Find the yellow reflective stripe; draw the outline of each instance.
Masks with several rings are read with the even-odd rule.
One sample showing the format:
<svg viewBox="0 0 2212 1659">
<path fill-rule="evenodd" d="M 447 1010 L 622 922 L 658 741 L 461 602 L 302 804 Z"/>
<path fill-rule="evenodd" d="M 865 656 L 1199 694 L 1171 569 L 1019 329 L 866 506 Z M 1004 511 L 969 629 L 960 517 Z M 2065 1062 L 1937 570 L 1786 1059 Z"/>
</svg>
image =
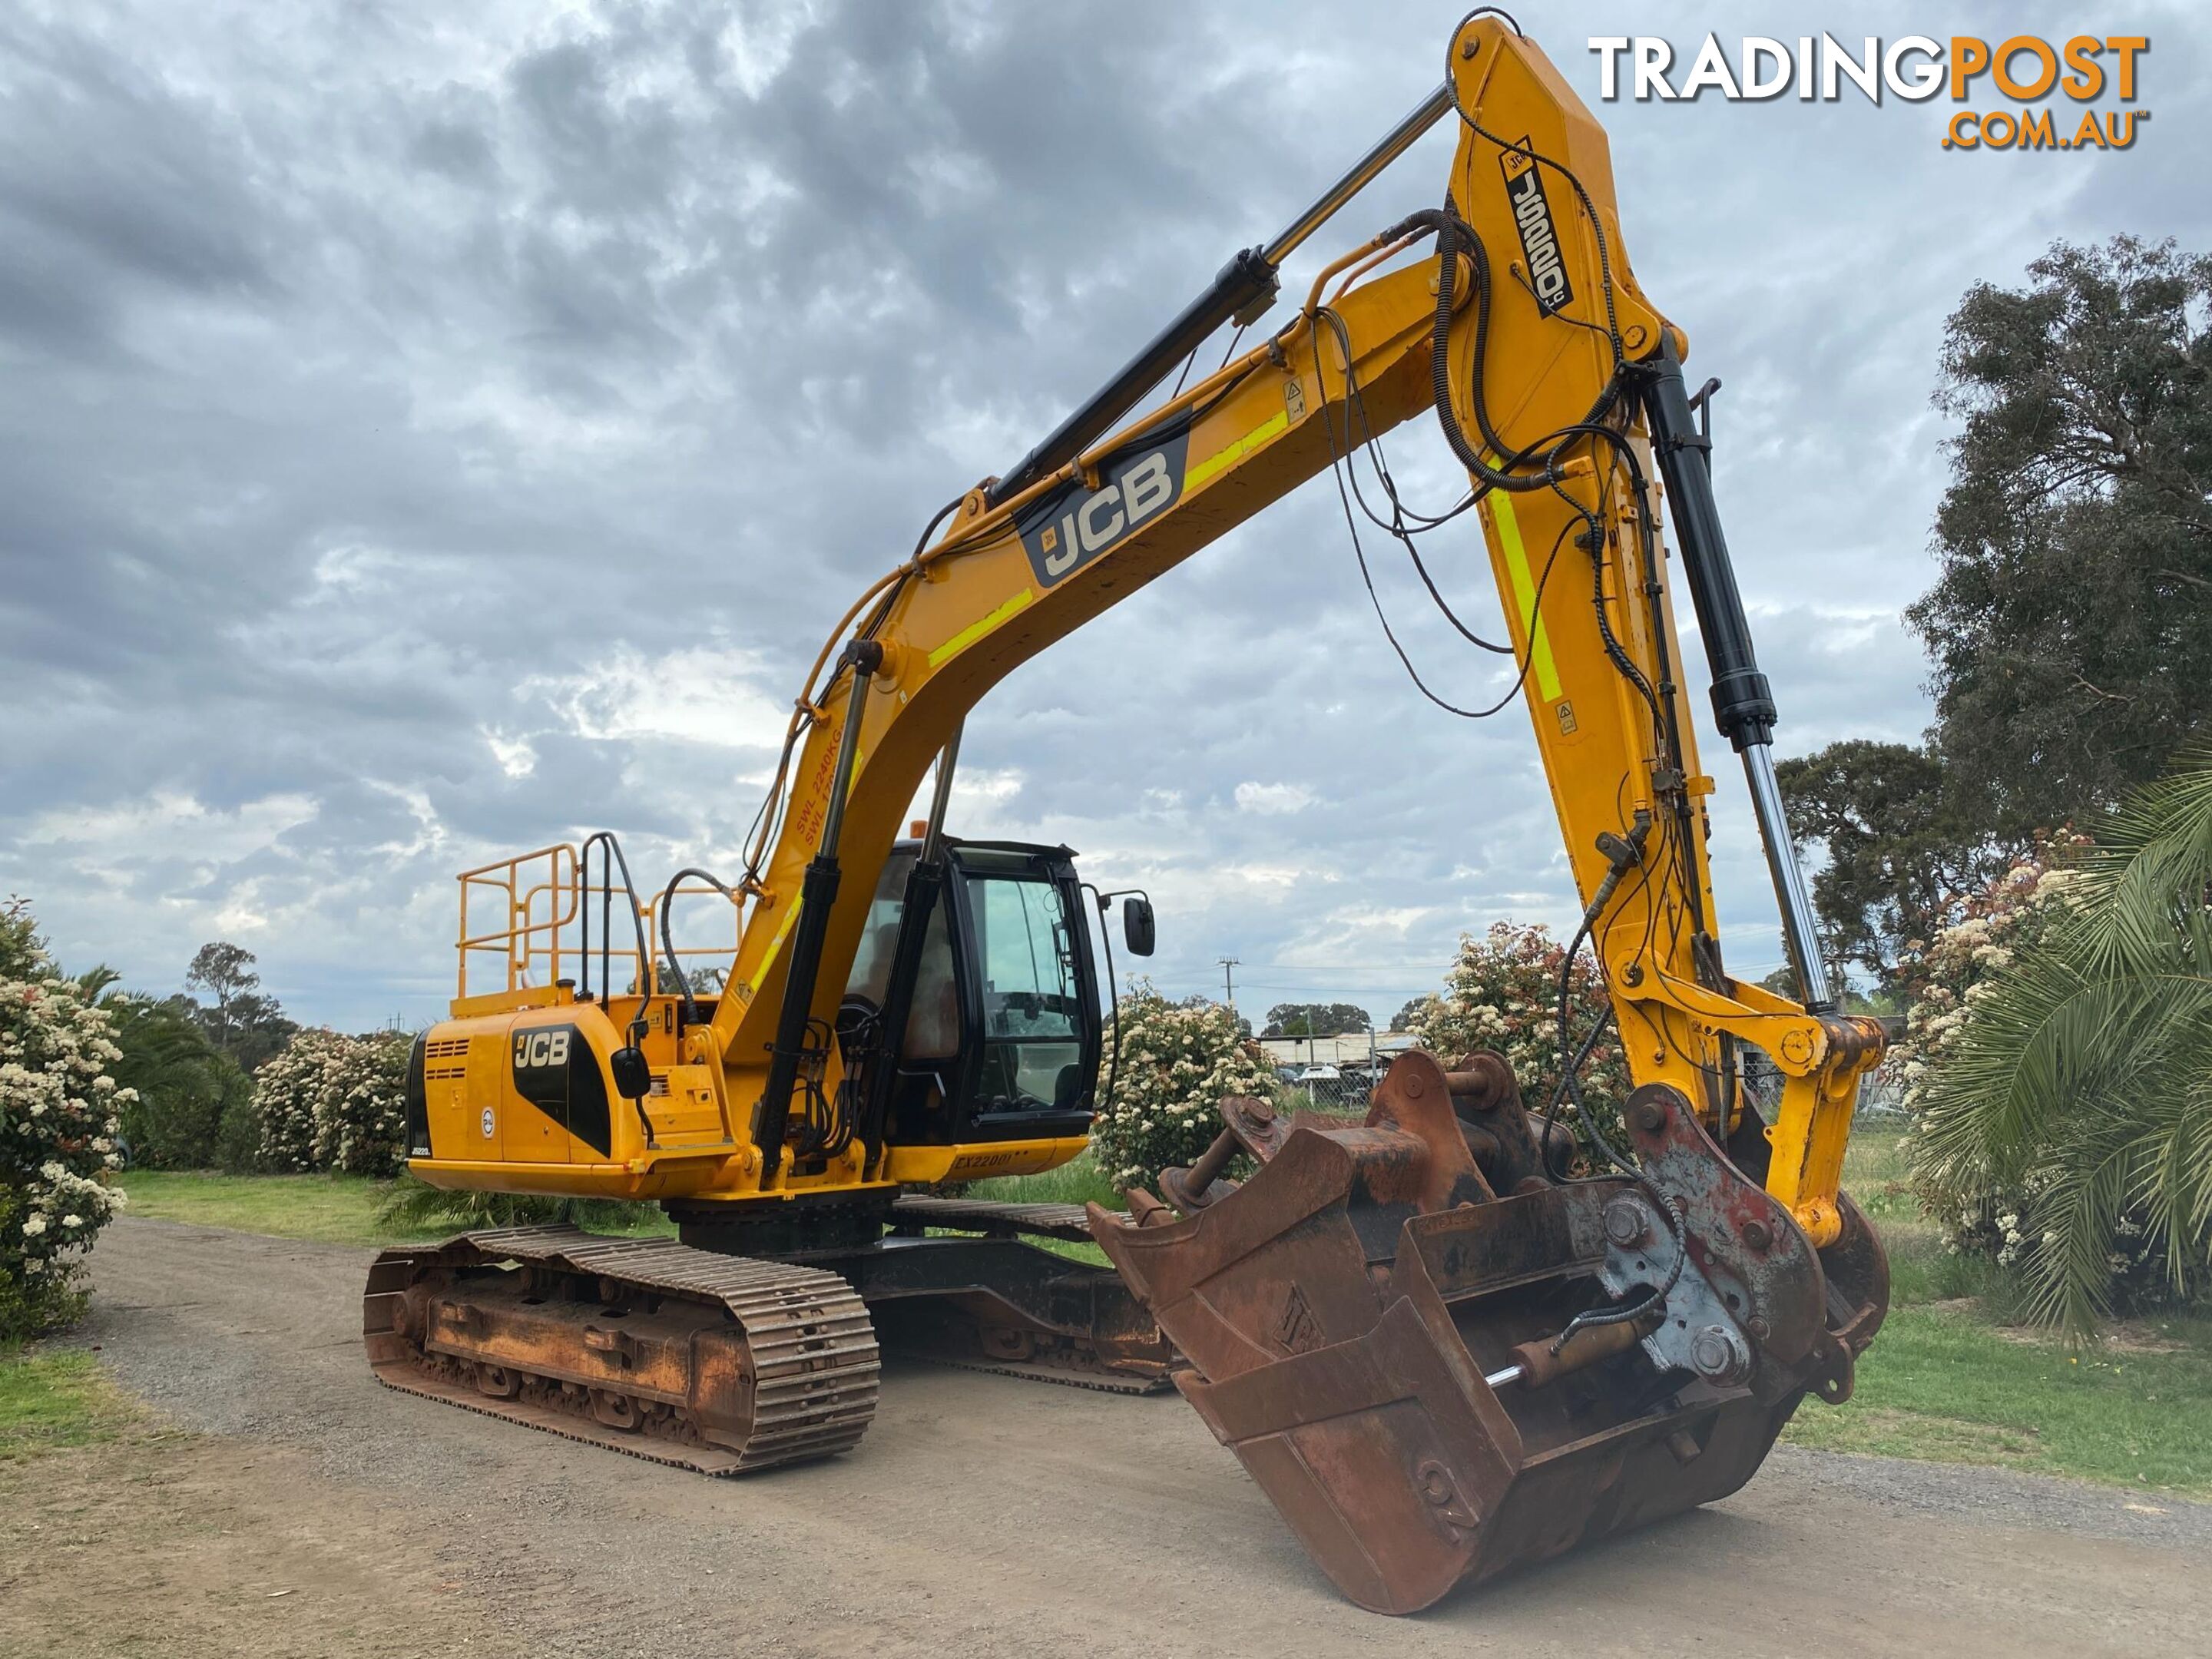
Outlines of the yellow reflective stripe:
<svg viewBox="0 0 2212 1659">
<path fill-rule="evenodd" d="M 1287 410 L 1277 412 L 1273 416 L 1224 448 L 1186 470 L 1183 487 L 1186 491 L 1194 489 L 1289 428 Z"/>
<path fill-rule="evenodd" d="M 757 986 L 764 979 L 797 918 L 800 907 L 800 901 L 795 900 L 773 936 L 761 960 L 753 969 L 752 982 Z"/>
<path fill-rule="evenodd" d="M 1491 494 L 1486 503 L 1500 540 L 1540 694 L 1546 701 L 1556 701 L 1563 695 L 1544 620 L 1538 611 L 1534 583 L 1510 495 L 1502 491 Z"/>
<path fill-rule="evenodd" d="M 984 637 L 1027 607 L 1035 599 L 1034 590 L 1026 587 L 929 652 L 927 659 L 929 667 L 935 668 Z"/>
</svg>

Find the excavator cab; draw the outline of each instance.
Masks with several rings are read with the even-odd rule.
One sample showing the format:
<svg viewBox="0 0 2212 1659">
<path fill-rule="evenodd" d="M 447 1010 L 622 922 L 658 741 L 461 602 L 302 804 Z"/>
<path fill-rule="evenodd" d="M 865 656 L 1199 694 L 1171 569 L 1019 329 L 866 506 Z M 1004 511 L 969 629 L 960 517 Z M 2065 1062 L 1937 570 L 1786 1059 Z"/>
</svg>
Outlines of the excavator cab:
<svg viewBox="0 0 2212 1659">
<path fill-rule="evenodd" d="M 1101 1000 L 1086 904 L 1069 848 L 945 838 L 948 874 L 927 917 L 892 1086 L 889 1138 L 894 1145 L 944 1145 L 1082 1135 L 1092 1116 L 1102 1047 Z M 910 873 L 922 847 L 920 841 L 901 841 L 883 867 L 839 1012 L 839 1036 L 849 1060 L 879 1042 L 877 1024 L 890 1000 Z"/>
</svg>

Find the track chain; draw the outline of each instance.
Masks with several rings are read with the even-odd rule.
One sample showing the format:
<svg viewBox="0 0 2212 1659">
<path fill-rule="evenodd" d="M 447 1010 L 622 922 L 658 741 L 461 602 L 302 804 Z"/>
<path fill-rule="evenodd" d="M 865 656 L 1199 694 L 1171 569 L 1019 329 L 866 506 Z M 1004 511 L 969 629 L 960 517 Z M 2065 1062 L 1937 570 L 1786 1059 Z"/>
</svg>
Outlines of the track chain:
<svg viewBox="0 0 2212 1659">
<path fill-rule="evenodd" d="M 926 1347 L 895 1350 L 901 1356 L 941 1366 L 1116 1395 L 1145 1395 L 1167 1391 L 1174 1386 L 1170 1376 L 1082 1370 L 1042 1364 L 991 1360 L 987 1358 L 965 1357 Z"/>
<path fill-rule="evenodd" d="M 901 1196 L 892 1206 L 893 1220 L 951 1230 L 999 1235 L 1030 1234 L 1085 1243 L 1092 1242 L 1085 1209 L 1080 1205 L 1039 1202 L 998 1202 L 911 1194 Z"/>
<path fill-rule="evenodd" d="M 702 1251 L 670 1239 L 612 1239 L 563 1225 L 489 1230 L 462 1235 L 434 1247 L 387 1250 L 372 1267 L 363 1322 L 374 1371 L 387 1385 L 653 1461 L 723 1476 L 834 1455 L 858 1443 L 871 1421 L 879 1391 L 879 1354 L 872 1322 L 858 1295 L 836 1274 L 797 1265 Z M 495 1265 L 507 1261 L 605 1279 L 693 1301 L 721 1304 L 744 1333 L 754 1378 L 752 1430 L 741 1449 L 667 1442 L 623 1431 L 532 1401 L 495 1401 L 436 1375 L 420 1363 L 420 1352 L 392 1337 L 384 1302 L 430 1268 Z"/>
</svg>

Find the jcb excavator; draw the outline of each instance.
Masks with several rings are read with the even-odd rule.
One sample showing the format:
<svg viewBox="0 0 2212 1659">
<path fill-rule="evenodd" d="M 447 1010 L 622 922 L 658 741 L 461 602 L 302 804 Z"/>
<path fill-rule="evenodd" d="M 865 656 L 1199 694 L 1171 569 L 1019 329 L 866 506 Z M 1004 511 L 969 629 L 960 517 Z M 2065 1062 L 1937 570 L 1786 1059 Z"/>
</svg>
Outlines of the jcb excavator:
<svg viewBox="0 0 2212 1659">
<path fill-rule="evenodd" d="M 1807 1392 L 1839 1402 L 1888 1300 L 1882 1248 L 1838 1183 L 1859 1079 L 1881 1055 L 1879 1027 L 1838 1013 L 1773 775 L 1771 702 L 1730 569 L 1680 331 L 1648 301 L 1630 266 L 1603 131 L 1537 47 L 1488 8 L 1454 31 L 1443 84 L 1272 243 L 1239 253 L 1153 342 L 1019 462 L 945 507 L 910 556 L 856 599 L 811 668 L 741 875 L 685 871 L 643 900 L 608 833 L 464 875 L 459 995 L 413 1053 L 406 1108 L 411 1170 L 441 1188 L 659 1200 L 678 1237 L 613 1238 L 557 1226 L 485 1231 L 379 1259 L 364 1305 L 368 1358 L 388 1384 L 689 1468 L 727 1474 L 848 1450 L 876 1404 L 880 1339 L 987 1368 L 1115 1389 L 1177 1388 L 1239 1458 L 1344 1594 L 1383 1612 L 1419 1609 L 1454 1585 L 1729 1493 L 1747 1481 Z M 1379 1081 L 1363 1125 L 1231 1098 L 1209 1152 L 1118 1212 L 945 1196 L 944 1185 L 1056 1167 L 1085 1149 L 1111 1005 L 1092 958 L 1109 901 L 1080 881 L 1068 848 L 957 840 L 945 825 L 963 716 L 1007 672 L 1315 476 L 1426 412 L 1466 470 L 1583 910 L 1569 955 L 1595 951 L 1635 1085 L 1618 1123 L 1581 1107 L 1574 1073 L 1602 1030 L 1563 1030 L 1559 1089 L 1528 1102 L 1498 1055 L 1402 1054 Z M 1706 850 L 1711 777 L 1701 771 L 1674 606 L 1685 589 L 1697 614 L 1718 729 L 1741 757 L 1803 1005 L 1729 976 L 1719 952 Z M 1328 262 L 1286 321 L 1212 374 L 1133 415 L 1207 337 L 1270 310 L 1282 261 L 1437 121 L 1459 139 L 1443 198 Z M 674 941 L 679 900 L 732 930 L 720 964 Z M 1743 1083 L 1751 1048 L 1781 1074 L 1778 1103 L 1761 1110 Z M 1124 896 L 1130 949 L 1151 949 L 1150 902 Z M 1110 1270 L 1026 1241 L 1095 1240 Z M 930 815 L 902 837 L 901 818 L 934 766 Z"/>
</svg>

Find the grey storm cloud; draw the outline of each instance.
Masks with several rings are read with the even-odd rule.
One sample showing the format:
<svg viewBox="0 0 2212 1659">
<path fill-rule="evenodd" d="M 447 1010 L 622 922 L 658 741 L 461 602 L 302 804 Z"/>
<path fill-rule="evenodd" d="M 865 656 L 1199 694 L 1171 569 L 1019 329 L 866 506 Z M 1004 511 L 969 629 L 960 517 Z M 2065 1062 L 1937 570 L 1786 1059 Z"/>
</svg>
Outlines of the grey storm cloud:
<svg viewBox="0 0 2212 1659">
<path fill-rule="evenodd" d="M 934 507 L 1010 461 L 1183 302 L 1237 246 L 1262 240 L 1434 83 L 1456 8 L 1423 4 L 140 4 L 12 6 L 0 22 L 0 648 L 12 672 L 0 734 L 0 889 L 31 896 L 64 959 L 166 989 L 203 939 L 235 937 L 297 1014 L 345 1025 L 434 1015 L 450 983 L 454 871 L 496 854 L 613 826 L 644 872 L 733 856 L 805 662 L 857 587 L 902 555 Z M 1218 984 L 1213 958 L 1235 955 L 1254 1005 L 1311 994 L 1389 1012 L 1437 980 L 1457 933 L 1504 915 L 1563 922 L 1572 901 L 1526 720 L 1453 720 L 1419 698 L 1375 624 L 1330 483 L 1322 478 L 1010 678 L 969 722 L 957 828 L 1071 842 L 1108 884 L 1149 885 L 1164 913 L 1160 982 L 1178 993 Z M 1924 586 L 1945 427 L 1928 404 L 1943 319 L 1972 281 L 2010 282 L 2054 236 L 2207 235 L 2203 56 L 2172 5 L 2143 15 L 2145 137 L 2128 155 L 1946 155 L 1942 105 L 1604 105 L 1638 276 L 1691 336 L 1695 371 L 1721 374 L 1719 488 L 1790 747 L 1921 729 L 1926 666 L 1897 614 Z M 1593 33 L 1798 34 L 1802 8 L 1717 5 L 1675 14 L 1620 3 L 1522 19 L 1594 101 Z M 1456 642 L 1387 540 L 1369 539 L 1378 592 L 1425 675 L 1460 700 L 1495 698 L 1510 673 Z M 1717 871 L 1732 961 L 1755 972 L 1778 959 L 1771 899 L 1724 754 L 1705 739 L 1723 784 Z M 1425 140 L 1285 272 L 1300 292 L 1318 261 L 1437 195 L 1450 137 Z M 1824 21 L 1838 34 L 2072 33 L 2058 8 L 1861 6 Z M 1431 542 L 1438 578 L 1468 617 L 1499 625 L 1478 534 Z M 1440 441 L 1419 422 L 1389 441 L 1407 495 L 1440 505 L 1458 488 Z"/>
</svg>

